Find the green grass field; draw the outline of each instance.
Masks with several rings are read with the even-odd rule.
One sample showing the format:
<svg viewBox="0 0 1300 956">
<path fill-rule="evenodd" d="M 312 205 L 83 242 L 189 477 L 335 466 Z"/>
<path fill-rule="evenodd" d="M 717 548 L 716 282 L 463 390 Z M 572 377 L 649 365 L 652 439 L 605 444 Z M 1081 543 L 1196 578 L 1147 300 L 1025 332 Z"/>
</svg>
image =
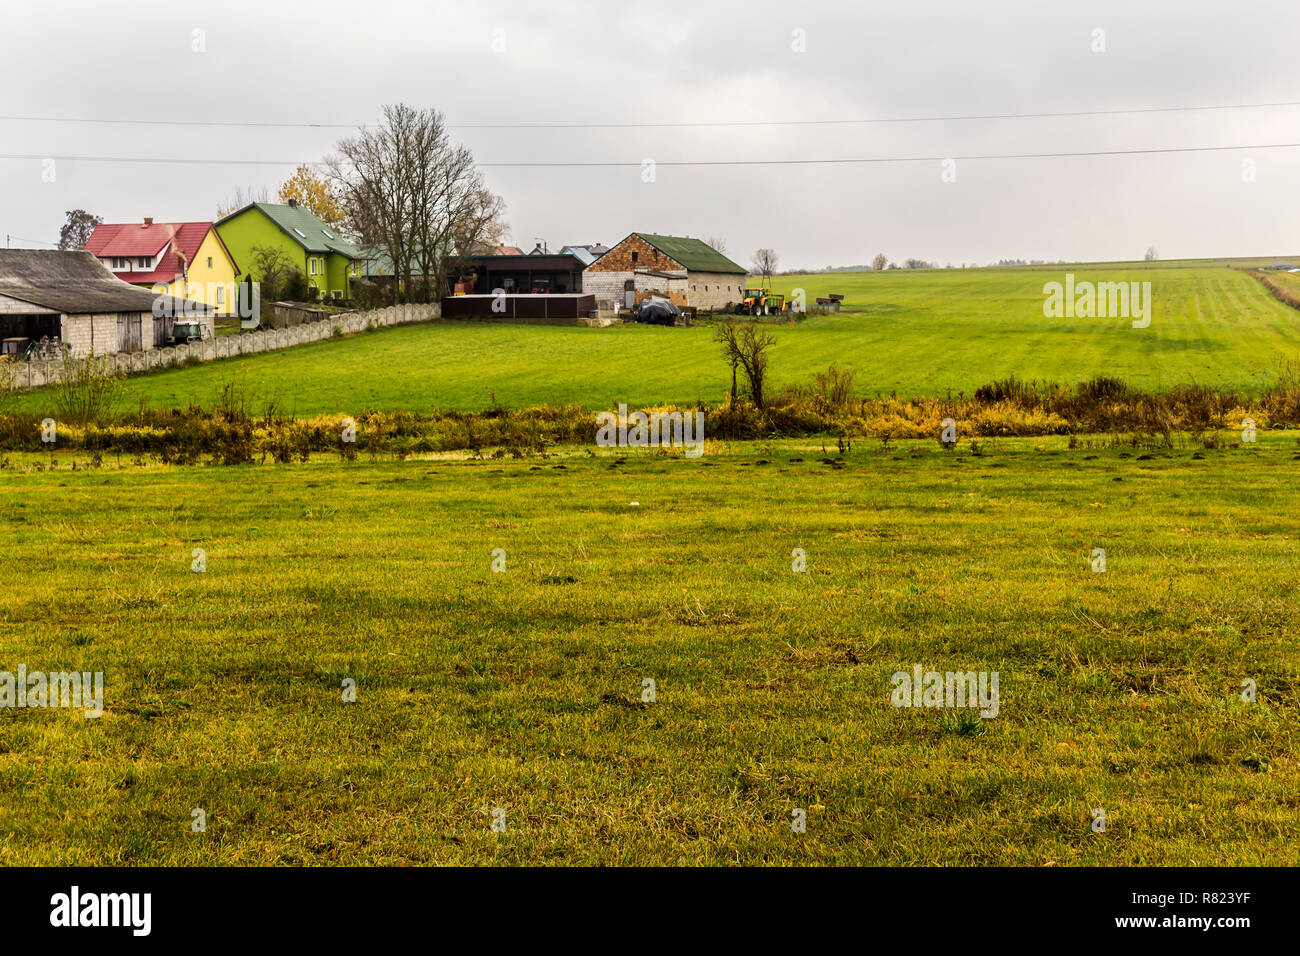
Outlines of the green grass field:
<svg viewBox="0 0 1300 956">
<path fill-rule="evenodd" d="M 965 392 L 1007 375 L 1072 383 L 1104 373 L 1154 391 L 1190 381 L 1256 393 L 1276 376 L 1278 360 L 1300 357 L 1300 315 L 1276 300 L 1254 278 L 1226 267 L 1176 263 L 1128 264 L 1118 267 L 1073 267 L 828 274 L 779 277 L 778 290 L 805 289 L 809 302 L 832 291 L 846 294 L 846 314 L 809 317 L 801 323 L 778 327 L 770 364 L 772 384 L 805 383 L 832 362 L 857 370 L 857 389 L 865 396 L 895 392 L 906 397 Z M 300 415 L 387 410 L 484 409 L 495 400 L 512 407 L 575 403 L 595 408 L 723 400 L 730 385 L 729 373 L 709 328 L 675 329 L 636 326 L 594 329 L 450 321 L 383 331 L 134 378 L 127 384 L 127 406 L 134 409 L 142 396 L 154 406 L 211 405 L 224 384 L 238 382 L 258 412 L 271 400 Z M 1150 328 L 1133 330 L 1128 319 L 1053 319 L 1043 317 L 1043 283 L 1061 280 L 1068 269 L 1081 281 L 1151 281 L 1154 304 Z M 20 398 L 19 409 L 47 415 L 52 397 L 40 392 Z"/>
<path fill-rule="evenodd" d="M 0 862 L 7 864 L 598 863 L 1295 864 L 1300 858 L 1300 685 L 1296 434 L 1267 433 L 1257 446 L 1225 450 L 1066 449 L 1064 441 L 998 442 L 942 453 L 935 443 L 855 446 L 841 462 L 814 442 L 737 445 L 706 459 L 572 454 L 517 461 L 412 460 L 229 468 L 85 463 L 85 456 L 11 456 L 0 476 L 6 495 L 0 649 L 4 669 L 105 671 L 107 710 L 97 721 L 62 709 L 0 712 Z M 916 666 L 1000 673 L 999 715 L 989 720 L 890 705 L 890 675 Z M 541 335 L 549 342 L 600 341 L 600 333 L 437 326 L 365 337 L 364 346 Z M 1252 302 L 1259 313 L 1207 325 L 1221 343 L 1250 321 L 1279 338 L 1287 326 L 1232 275 L 1193 278 L 1220 301 Z M 378 364 L 370 401 L 453 393 L 400 376 L 386 386 Z M 193 548 L 207 550 L 207 572 L 190 572 Z M 193 808 L 207 811 L 207 832 L 190 832 Z M 792 549 L 806 549 L 807 573 L 792 572 Z M 1091 549 L 1106 549 L 1105 573 L 1090 570 Z M 807 833 L 792 833 L 793 810 L 807 811 Z M 1243 679 L 1257 682 L 1258 701 L 1241 700 Z M 323 377 L 326 396 L 356 379 Z M 493 548 L 506 550 L 506 571 L 491 571 Z M 1094 808 L 1106 812 L 1106 833 L 1089 828 Z M 347 678 L 357 680 L 357 702 L 340 699 Z M 642 702 L 644 680 L 656 681 L 656 702 Z M 1102 356 L 1111 333 L 1089 333 Z M 640 388 L 658 373 L 643 359 Z M 471 403 L 484 380 L 457 392 Z M 489 828 L 499 807 L 507 830 Z"/>
</svg>

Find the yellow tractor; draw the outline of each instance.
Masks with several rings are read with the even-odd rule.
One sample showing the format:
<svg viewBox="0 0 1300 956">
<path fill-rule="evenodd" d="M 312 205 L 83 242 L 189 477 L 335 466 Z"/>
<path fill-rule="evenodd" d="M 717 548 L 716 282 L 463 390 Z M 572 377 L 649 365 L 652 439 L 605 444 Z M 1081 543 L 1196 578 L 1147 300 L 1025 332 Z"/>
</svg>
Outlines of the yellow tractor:
<svg viewBox="0 0 1300 956">
<path fill-rule="evenodd" d="M 737 305 L 736 310 L 737 314 L 756 316 L 761 315 L 774 315 L 782 313 L 785 307 L 785 297 L 780 294 L 774 294 L 769 289 L 753 288 L 748 288 L 744 290 L 742 302 Z"/>
</svg>

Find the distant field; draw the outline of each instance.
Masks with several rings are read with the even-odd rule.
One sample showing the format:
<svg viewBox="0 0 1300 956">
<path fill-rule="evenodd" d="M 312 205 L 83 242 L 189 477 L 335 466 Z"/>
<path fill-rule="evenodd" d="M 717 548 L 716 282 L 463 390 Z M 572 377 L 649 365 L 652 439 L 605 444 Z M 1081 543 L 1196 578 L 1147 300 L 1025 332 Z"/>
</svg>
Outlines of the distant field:
<svg viewBox="0 0 1300 956">
<path fill-rule="evenodd" d="M 846 312 L 773 328 L 778 342 L 770 353 L 772 383 L 804 383 L 832 362 L 855 369 L 861 394 L 938 395 L 965 392 L 1007 374 L 1071 383 L 1104 373 L 1152 390 L 1192 381 L 1254 393 L 1274 378 L 1279 359 L 1300 357 L 1300 314 L 1277 301 L 1254 278 L 1223 266 L 1129 263 L 1117 268 L 1077 267 L 841 273 L 779 277 L 778 289 L 804 288 L 810 302 L 832 291 L 846 295 Z M 494 399 L 511 407 L 572 403 L 598 407 L 721 400 L 729 388 L 729 375 L 709 328 L 675 329 L 644 327 L 585 329 L 449 321 L 391 330 L 140 377 L 127 385 L 129 407 L 143 397 L 156 406 L 210 405 L 224 383 L 240 383 L 258 411 L 271 398 L 298 414 L 353 413 L 369 409 L 483 409 Z M 1079 281 L 1151 281 L 1154 304 L 1150 328 L 1133 329 L 1128 318 L 1056 319 L 1043 317 L 1043 283 L 1062 279 L 1071 270 Z M 21 400 L 21 408 L 44 414 L 50 399 L 36 394 Z"/>
<path fill-rule="evenodd" d="M 796 863 L 1097 865 L 1114 864 L 1296 864 L 1300 845 L 1300 646 L 1296 434 L 1268 433 L 1256 448 L 1066 451 L 1063 440 L 985 443 L 983 457 L 926 443 L 859 447 L 829 464 L 818 442 L 738 445 L 711 459 L 591 457 L 585 449 L 528 461 L 358 461 L 233 468 L 130 466 L 87 469 L 87 456 L 60 453 L 57 470 L 33 471 L 51 456 L 13 455 L 6 466 L 5 600 L 0 608 L 0 654 L 9 669 L 105 671 L 106 711 L 97 721 L 63 709 L 0 712 L 0 864 Z M 998 716 L 891 706 L 891 674 L 923 669 L 999 672 Z M 206 572 L 190 572 L 193 548 L 207 550 Z M 190 832 L 193 809 L 206 811 L 207 833 Z M 806 550 L 807 573 L 792 572 L 792 549 Z M 1108 552 L 1105 572 L 1090 570 L 1092 548 Z M 357 681 L 357 702 L 342 703 L 343 680 Z M 807 833 L 792 833 L 794 810 L 807 812 Z M 505 549 L 506 570 L 491 571 L 492 549 Z M 1106 833 L 1092 832 L 1093 810 L 1105 811 Z M 1257 684 L 1256 702 L 1241 700 L 1245 678 Z M 489 829 L 499 808 L 507 830 Z"/>
</svg>

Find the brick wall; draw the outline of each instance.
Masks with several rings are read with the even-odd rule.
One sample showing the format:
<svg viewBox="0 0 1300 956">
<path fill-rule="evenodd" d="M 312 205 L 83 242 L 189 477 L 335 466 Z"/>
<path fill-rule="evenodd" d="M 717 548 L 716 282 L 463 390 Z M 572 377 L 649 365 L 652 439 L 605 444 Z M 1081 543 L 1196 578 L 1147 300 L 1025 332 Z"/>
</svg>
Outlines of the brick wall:
<svg viewBox="0 0 1300 956">
<path fill-rule="evenodd" d="M 599 309 L 608 309 L 611 303 L 620 308 L 624 300 L 624 283 L 633 277 L 631 272 L 594 271 L 592 266 L 583 272 L 582 283 L 583 294 L 595 295 Z"/>
<path fill-rule="evenodd" d="M 741 301 L 743 297 L 743 291 L 747 277 L 743 274 L 692 272 L 688 275 L 687 302 L 690 306 L 703 309 L 722 309 Z"/>
<path fill-rule="evenodd" d="M 69 348 L 74 356 L 84 356 L 92 350 L 100 355 L 116 352 L 119 345 L 118 312 L 105 314 L 85 315 L 66 315 L 62 317 L 60 338 L 65 347 Z M 151 341 L 152 316 L 148 313 L 142 313 L 142 339 L 147 338 Z M 150 331 L 145 331 L 146 322 Z"/>
<path fill-rule="evenodd" d="M 0 314 L 49 314 L 51 310 L 0 294 Z"/>
<path fill-rule="evenodd" d="M 585 270 L 584 275 L 584 292 L 589 292 L 585 284 L 585 276 L 592 273 L 605 272 L 630 272 L 637 268 L 670 271 L 679 271 L 684 268 L 681 264 L 660 252 L 639 237 L 634 235 L 622 241 Z"/>
</svg>

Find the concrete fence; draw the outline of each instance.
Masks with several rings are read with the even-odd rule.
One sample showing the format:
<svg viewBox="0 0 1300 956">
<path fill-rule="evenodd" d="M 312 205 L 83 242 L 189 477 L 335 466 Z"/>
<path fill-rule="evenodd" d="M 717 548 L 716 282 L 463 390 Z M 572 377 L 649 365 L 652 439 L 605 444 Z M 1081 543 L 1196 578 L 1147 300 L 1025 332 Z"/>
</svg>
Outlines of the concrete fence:
<svg viewBox="0 0 1300 956">
<path fill-rule="evenodd" d="M 121 352 L 102 356 L 104 361 L 113 365 L 118 372 L 132 374 L 179 366 L 190 361 L 207 361 L 292 347 L 333 337 L 336 328 L 350 334 L 377 328 L 427 321 L 441 316 L 439 304 L 404 304 L 371 311 L 344 313 L 328 317 L 323 320 L 281 329 L 264 329 L 192 343 L 131 353 Z M 21 389 L 38 388 L 61 380 L 64 367 L 63 359 L 17 362 L 14 386 Z"/>
</svg>

